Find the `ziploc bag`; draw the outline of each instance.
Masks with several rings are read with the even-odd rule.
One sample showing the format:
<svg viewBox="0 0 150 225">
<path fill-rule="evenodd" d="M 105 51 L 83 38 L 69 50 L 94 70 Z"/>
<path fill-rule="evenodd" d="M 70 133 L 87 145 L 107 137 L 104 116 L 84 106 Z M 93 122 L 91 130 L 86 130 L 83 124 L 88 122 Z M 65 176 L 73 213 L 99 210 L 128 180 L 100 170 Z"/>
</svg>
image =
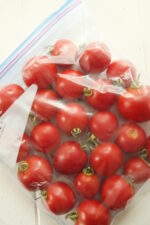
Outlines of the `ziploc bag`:
<svg viewBox="0 0 150 225">
<path fill-rule="evenodd" d="M 138 204 L 142 191 L 136 192 L 142 183 L 149 179 L 150 174 L 149 161 L 150 142 L 148 136 L 148 129 L 150 117 L 150 87 L 141 85 L 144 78 L 139 77 L 134 65 L 127 60 L 116 58 L 110 51 L 102 37 L 93 25 L 90 15 L 82 1 L 68 1 L 56 12 L 51 15 L 0 67 L 1 86 L 0 95 L 0 160 L 11 169 L 25 187 L 34 195 L 34 199 L 40 207 L 60 224 L 71 224 L 70 218 L 77 225 L 101 225 L 118 224 L 118 215 L 132 212 L 134 204 Z M 149 185 L 149 180 L 145 185 Z"/>
</svg>

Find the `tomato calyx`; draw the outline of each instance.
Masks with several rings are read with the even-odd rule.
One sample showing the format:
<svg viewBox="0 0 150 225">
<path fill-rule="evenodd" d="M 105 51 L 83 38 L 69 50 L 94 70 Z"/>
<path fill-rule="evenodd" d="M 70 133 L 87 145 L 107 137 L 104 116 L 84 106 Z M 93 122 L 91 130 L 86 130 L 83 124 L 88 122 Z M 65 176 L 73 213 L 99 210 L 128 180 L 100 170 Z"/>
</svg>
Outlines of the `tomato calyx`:
<svg viewBox="0 0 150 225">
<path fill-rule="evenodd" d="M 41 192 L 41 195 L 42 199 L 47 200 L 47 192 L 44 188 Z"/>
<path fill-rule="evenodd" d="M 143 148 L 141 152 L 139 154 L 141 159 L 150 167 L 150 163 L 147 159 L 148 154 L 147 153 L 147 149 L 145 148 Z"/>
<path fill-rule="evenodd" d="M 87 143 L 88 141 L 91 152 L 94 148 L 96 148 L 100 142 L 98 138 L 96 138 L 96 136 L 90 132 L 88 132 L 88 138 Z"/>
<path fill-rule="evenodd" d="M 86 87 L 85 87 L 83 91 L 84 92 L 84 96 L 87 97 L 93 96 L 92 95 L 92 90 L 90 88 Z"/>
<path fill-rule="evenodd" d="M 124 87 L 124 84 L 122 79 L 120 78 L 118 79 L 113 81 L 113 85 L 117 86 L 118 87 Z"/>
<path fill-rule="evenodd" d="M 36 115 L 32 112 L 30 112 L 29 117 L 29 118 L 31 121 L 33 126 L 35 126 L 37 123 L 37 119 Z"/>
<path fill-rule="evenodd" d="M 68 218 L 72 220 L 73 221 L 79 220 L 78 219 L 78 214 L 75 210 L 74 212 L 72 212 L 68 214 L 67 214 L 65 218 L 68 219 Z"/>
<path fill-rule="evenodd" d="M 19 172 L 23 173 L 24 172 L 28 169 L 29 165 L 26 161 L 22 161 L 18 164 L 18 168 Z"/>
<path fill-rule="evenodd" d="M 89 176 L 93 176 L 94 175 L 94 171 L 89 165 L 88 167 L 83 169 L 82 172 L 84 175 Z"/>
<path fill-rule="evenodd" d="M 71 133 L 73 137 L 77 137 L 81 132 L 81 129 L 79 128 L 76 128 L 72 129 Z"/>
</svg>

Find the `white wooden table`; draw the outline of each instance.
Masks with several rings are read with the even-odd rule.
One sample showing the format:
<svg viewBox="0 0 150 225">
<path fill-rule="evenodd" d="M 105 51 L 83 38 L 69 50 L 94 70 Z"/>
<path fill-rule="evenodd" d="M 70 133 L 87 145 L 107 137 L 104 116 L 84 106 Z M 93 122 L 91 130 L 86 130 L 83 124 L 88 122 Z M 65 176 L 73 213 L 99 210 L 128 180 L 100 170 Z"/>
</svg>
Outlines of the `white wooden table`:
<svg viewBox="0 0 150 225">
<path fill-rule="evenodd" d="M 85 0 L 84 1 L 94 14 L 95 18 L 95 23 L 97 24 L 98 28 L 102 30 L 112 46 L 112 51 L 116 50 L 116 51 L 121 53 L 121 57 L 128 58 L 136 64 L 142 76 L 145 76 L 144 80 L 150 83 L 150 31 L 149 27 L 150 15 L 150 0 Z M 32 0 L 28 1 L 24 0 L 0 0 L 0 57 L 0 63 L 9 55 L 26 36 L 28 36 L 33 29 L 54 10 L 58 8 L 61 4 L 65 2 L 64 0 L 54 1 L 56 0 Z M 16 184 L 11 176 L 1 164 L 0 167 L 0 225 L 52 225 L 56 224 L 46 215 L 44 213 L 37 210 L 32 200 L 23 192 L 18 184 Z M 137 217 L 137 221 L 127 224 L 138 225 L 139 220 L 137 215 L 134 216 Z M 139 225 L 150 225 L 150 217 L 148 223 Z M 150 199 L 150 192 L 148 196 Z"/>
</svg>

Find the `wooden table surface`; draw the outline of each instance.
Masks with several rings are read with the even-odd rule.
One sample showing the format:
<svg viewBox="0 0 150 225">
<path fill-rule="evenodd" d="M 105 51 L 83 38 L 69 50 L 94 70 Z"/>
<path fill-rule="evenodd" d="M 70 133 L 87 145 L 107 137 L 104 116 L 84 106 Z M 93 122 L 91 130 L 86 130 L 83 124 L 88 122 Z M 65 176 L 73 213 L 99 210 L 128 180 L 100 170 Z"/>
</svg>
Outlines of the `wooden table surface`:
<svg viewBox="0 0 150 225">
<path fill-rule="evenodd" d="M 143 78 L 142 78 L 146 83 L 150 82 L 150 30 L 149 26 L 150 18 L 150 1 L 148 0 L 84 0 L 85 3 L 93 13 L 95 23 L 102 33 L 104 33 L 111 47 L 112 51 L 116 50 L 122 58 L 129 58 L 137 67 L 139 72 Z M 65 2 L 64 0 L 54 1 L 56 0 L 32 0 L 28 1 L 22 0 L 0 0 L 0 26 L 1 30 L 0 43 L 0 62 L 2 62 L 17 46 L 25 37 L 29 35 L 32 30 L 44 19 L 52 12 Z M 16 183 L 11 175 L 4 166 L 0 164 L 0 225 L 53 225 L 57 222 L 52 221 L 49 216 L 37 209 L 32 199 L 28 197 L 26 191 L 22 191 L 20 185 Z M 144 218 L 146 214 L 138 212 L 140 213 L 136 214 L 133 220 L 128 222 L 128 225 L 150 225 L 150 216 L 144 223 L 140 224 L 140 219 Z M 127 225 L 123 221 L 116 225 Z M 150 199 L 150 191 L 148 196 L 146 197 Z M 150 200 L 149 205 L 145 206 L 150 208 Z"/>
</svg>

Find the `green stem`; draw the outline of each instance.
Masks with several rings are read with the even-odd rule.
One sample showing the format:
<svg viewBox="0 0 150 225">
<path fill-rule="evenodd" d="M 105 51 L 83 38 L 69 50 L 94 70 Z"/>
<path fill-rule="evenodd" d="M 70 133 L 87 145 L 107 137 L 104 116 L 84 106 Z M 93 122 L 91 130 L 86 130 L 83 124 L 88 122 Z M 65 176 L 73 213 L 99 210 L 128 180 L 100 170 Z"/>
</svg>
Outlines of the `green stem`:
<svg viewBox="0 0 150 225">
<path fill-rule="evenodd" d="M 71 133 L 73 137 L 77 137 L 81 132 L 81 129 L 79 128 L 74 128 L 71 132 Z"/>
<path fill-rule="evenodd" d="M 47 191 L 46 190 L 42 190 L 41 193 L 42 198 L 45 200 L 47 200 Z"/>
<path fill-rule="evenodd" d="M 87 97 L 93 96 L 92 95 L 92 90 L 90 88 L 86 87 L 85 87 L 83 91 L 84 92 L 84 96 Z"/>
<path fill-rule="evenodd" d="M 82 171 L 83 174 L 89 176 L 95 175 L 94 174 L 94 170 L 90 167 L 86 167 L 88 168 L 84 168 Z"/>
<path fill-rule="evenodd" d="M 23 173 L 24 172 L 28 169 L 29 165 L 26 161 L 22 161 L 18 164 L 18 168 L 19 172 Z"/>
<path fill-rule="evenodd" d="M 65 218 L 68 219 L 68 218 L 72 220 L 72 221 L 76 221 L 78 218 L 78 213 L 76 212 L 72 212 L 68 214 L 68 216 L 67 214 Z"/>
</svg>

